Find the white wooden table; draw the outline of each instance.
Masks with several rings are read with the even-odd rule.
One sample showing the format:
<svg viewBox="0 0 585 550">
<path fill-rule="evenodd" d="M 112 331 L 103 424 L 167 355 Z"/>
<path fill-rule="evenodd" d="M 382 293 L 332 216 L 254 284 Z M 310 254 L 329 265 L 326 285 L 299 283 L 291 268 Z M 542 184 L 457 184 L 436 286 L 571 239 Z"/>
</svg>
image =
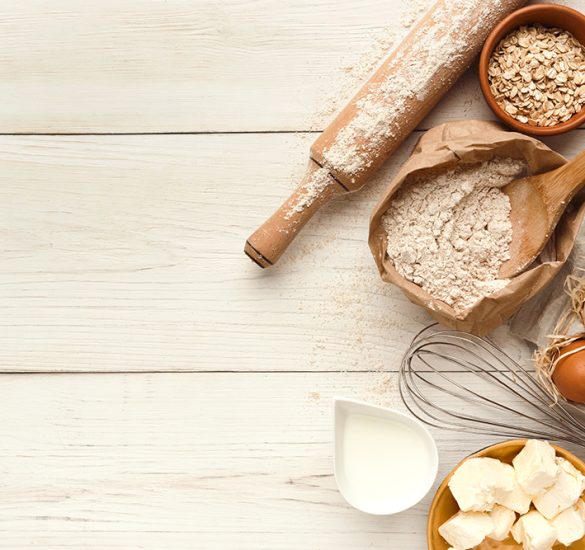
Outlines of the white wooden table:
<svg viewBox="0 0 585 550">
<path fill-rule="evenodd" d="M 344 395 L 401 407 L 395 387 L 399 358 L 413 335 L 431 319 L 379 279 L 366 243 L 368 216 L 387 179 L 404 160 L 421 130 L 451 119 L 490 117 L 472 70 L 392 159 L 379 179 L 362 192 L 333 203 L 309 225 L 276 269 L 261 271 L 242 252 L 245 238 L 287 195 L 304 169 L 307 147 L 324 121 L 312 117 L 348 83 L 342 65 L 357 60 L 384 31 L 405 34 L 402 22 L 416 6 L 395 0 L 142 0 L 6 0 L 0 4 L 0 346 L 0 548 L 87 549 L 422 549 L 429 497 L 411 511 L 389 518 L 369 517 L 350 508 L 337 491 L 332 474 L 332 395 Z M 440 448 L 441 478 L 461 457 L 493 440 L 435 431 Z M 569 157 L 585 147 L 585 131 L 547 141 Z M 502 327 L 494 336 L 520 358 L 528 358 L 528 350 Z M 585 10 L 585 0 L 573 0 L 570 4 Z"/>
</svg>

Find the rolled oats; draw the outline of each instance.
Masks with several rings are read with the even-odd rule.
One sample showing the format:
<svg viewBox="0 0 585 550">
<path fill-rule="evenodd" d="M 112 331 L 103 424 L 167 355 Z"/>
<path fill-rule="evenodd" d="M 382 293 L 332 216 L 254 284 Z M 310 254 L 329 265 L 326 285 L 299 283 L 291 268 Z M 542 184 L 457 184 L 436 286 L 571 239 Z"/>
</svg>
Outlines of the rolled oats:
<svg viewBox="0 0 585 550">
<path fill-rule="evenodd" d="M 509 115 L 523 123 L 535 126 L 553 126 L 566 121 L 579 112 L 585 104 L 585 48 L 570 32 L 557 28 L 550 28 L 538 24 L 521 27 L 508 35 L 498 44 L 491 56 L 488 69 L 490 88 L 499 106 Z"/>
</svg>

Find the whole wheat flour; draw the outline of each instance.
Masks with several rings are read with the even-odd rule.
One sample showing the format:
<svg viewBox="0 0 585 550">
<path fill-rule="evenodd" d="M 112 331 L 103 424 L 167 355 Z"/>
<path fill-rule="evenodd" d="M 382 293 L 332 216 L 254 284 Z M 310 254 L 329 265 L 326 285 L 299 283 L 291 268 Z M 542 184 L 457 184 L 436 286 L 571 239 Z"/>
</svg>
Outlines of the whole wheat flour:
<svg viewBox="0 0 585 550">
<path fill-rule="evenodd" d="M 483 163 L 459 166 L 440 175 L 416 177 L 399 190 L 382 219 L 383 226 L 387 234 L 387 254 L 397 270 L 402 276 L 421 287 L 434 297 L 447 303 L 459 314 L 481 299 L 503 288 L 509 280 L 498 279 L 499 268 L 509 257 L 509 246 L 512 239 L 509 198 L 499 189 L 521 175 L 526 167 L 525 162 L 504 158 L 495 158 Z"/>
</svg>

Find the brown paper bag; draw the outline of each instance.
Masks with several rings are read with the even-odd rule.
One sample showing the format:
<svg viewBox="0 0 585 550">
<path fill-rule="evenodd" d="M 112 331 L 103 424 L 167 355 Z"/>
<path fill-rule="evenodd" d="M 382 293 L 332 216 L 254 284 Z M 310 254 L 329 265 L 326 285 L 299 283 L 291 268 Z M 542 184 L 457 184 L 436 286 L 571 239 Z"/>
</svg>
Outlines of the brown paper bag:
<svg viewBox="0 0 585 550">
<path fill-rule="evenodd" d="M 434 128 L 425 133 L 417 143 L 410 157 L 390 184 L 383 197 L 374 209 L 370 222 L 369 244 L 383 281 L 397 285 L 412 302 L 425 307 L 436 320 L 447 326 L 479 335 L 485 335 L 504 322 L 523 304 L 543 289 L 559 272 L 570 253 L 585 212 L 585 197 L 582 193 L 573 202 L 562 217 L 548 248 L 531 268 L 513 279 L 505 288 L 483 299 L 467 310 L 457 315 L 454 309 L 447 304 L 434 298 L 420 287 L 404 278 L 396 271 L 387 255 L 387 235 L 380 221 L 398 188 L 406 182 L 411 175 L 427 172 L 442 172 L 452 168 L 460 162 L 469 163 L 483 162 L 497 156 L 527 161 L 529 174 L 541 173 L 556 168 L 565 163 L 566 159 L 537 140 L 522 134 L 508 131 L 495 122 L 470 120 L 447 123 Z"/>
</svg>

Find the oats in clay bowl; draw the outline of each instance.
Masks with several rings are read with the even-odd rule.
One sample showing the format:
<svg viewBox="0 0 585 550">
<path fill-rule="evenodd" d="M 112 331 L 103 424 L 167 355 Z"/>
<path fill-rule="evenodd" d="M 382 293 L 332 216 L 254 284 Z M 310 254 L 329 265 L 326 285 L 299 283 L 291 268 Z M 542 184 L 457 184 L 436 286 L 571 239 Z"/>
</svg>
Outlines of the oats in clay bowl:
<svg viewBox="0 0 585 550">
<path fill-rule="evenodd" d="M 369 244 L 382 279 L 399 287 L 411 301 L 426 308 L 433 317 L 447 326 L 481 335 L 488 333 L 508 319 L 524 303 L 545 287 L 559 271 L 572 249 L 577 231 L 585 213 L 585 198 L 578 195 L 564 213 L 551 240 L 539 258 L 524 272 L 510 279 L 499 277 L 500 267 L 509 259 L 512 234 L 509 199 L 501 189 L 516 178 L 548 171 L 564 164 L 565 159 L 534 138 L 506 130 L 494 122 L 472 120 L 448 123 L 429 130 L 419 141 L 410 157 L 389 185 L 383 197 L 374 210 L 370 224 Z"/>
<path fill-rule="evenodd" d="M 521 9 L 513 13 L 496 26 L 486 41 L 481 54 L 479 72 L 481 88 L 486 101 L 497 116 L 507 125 L 521 132 L 536 135 L 551 135 L 563 133 L 585 123 L 585 16 L 576 10 L 558 5 L 542 4 Z"/>
</svg>

